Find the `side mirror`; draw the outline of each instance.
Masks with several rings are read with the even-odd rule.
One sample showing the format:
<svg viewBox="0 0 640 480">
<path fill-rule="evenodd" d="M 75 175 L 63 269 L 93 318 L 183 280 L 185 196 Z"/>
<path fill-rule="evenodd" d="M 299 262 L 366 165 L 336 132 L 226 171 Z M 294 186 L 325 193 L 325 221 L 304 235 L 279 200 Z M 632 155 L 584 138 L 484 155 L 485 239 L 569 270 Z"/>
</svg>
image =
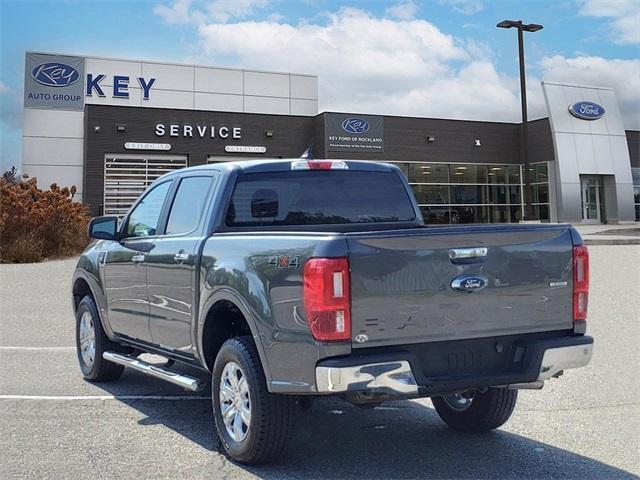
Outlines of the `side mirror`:
<svg viewBox="0 0 640 480">
<path fill-rule="evenodd" d="M 96 217 L 91 220 L 88 227 L 88 234 L 91 238 L 109 240 L 118 240 L 118 218 L 115 216 L 103 216 L 99 217 Z"/>
</svg>

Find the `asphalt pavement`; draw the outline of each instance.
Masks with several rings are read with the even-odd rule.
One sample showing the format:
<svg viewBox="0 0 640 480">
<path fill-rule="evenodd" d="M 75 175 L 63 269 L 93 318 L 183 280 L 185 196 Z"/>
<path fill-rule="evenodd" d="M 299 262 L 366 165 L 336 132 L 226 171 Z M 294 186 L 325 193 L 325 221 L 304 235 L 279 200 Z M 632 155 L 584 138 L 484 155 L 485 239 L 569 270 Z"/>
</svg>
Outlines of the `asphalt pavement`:
<svg viewBox="0 0 640 480">
<path fill-rule="evenodd" d="M 640 354 L 640 245 L 591 246 L 591 286 L 588 331 L 596 340 L 593 362 L 586 368 L 566 372 L 562 378 L 549 382 L 542 391 L 521 391 L 515 413 L 505 427 L 488 434 L 462 434 L 451 431 L 440 421 L 428 400 L 392 402 L 366 411 L 332 398 L 316 402 L 310 412 L 300 414 L 288 452 L 278 463 L 257 468 L 233 464 L 222 455 L 213 428 L 210 401 L 206 394 L 191 394 L 164 382 L 128 370 L 117 383 L 93 384 L 83 381 L 77 363 L 74 342 L 74 324 L 70 300 L 70 280 L 75 264 L 74 259 L 29 265 L 0 265 L 0 478 L 106 479 L 123 478 L 367 478 L 640 478 Z"/>
</svg>

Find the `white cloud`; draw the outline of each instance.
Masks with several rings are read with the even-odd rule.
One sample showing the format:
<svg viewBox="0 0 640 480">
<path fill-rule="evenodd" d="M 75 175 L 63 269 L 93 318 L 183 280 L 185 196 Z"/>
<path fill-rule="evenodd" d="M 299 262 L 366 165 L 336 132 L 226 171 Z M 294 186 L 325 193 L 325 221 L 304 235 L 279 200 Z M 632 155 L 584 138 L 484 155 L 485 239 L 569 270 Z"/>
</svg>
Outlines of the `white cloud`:
<svg viewBox="0 0 640 480">
<path fill-rule="evenodd" d="M 378 17 L 359 9 L 343 8 L 337 12 L 294 24 L 286 23 L 277 17 L 261 21 L 209 22 L 196 23 L 203 60 L 222 65 L 315 74 L 319 75 L 319 110 L 400 115 L 518 122 L 520 118 L 519 86 L 518 77 L 498 73 L 491 51 L 488 46 L 444 33 L 430 22 L 419 19 L 401 20 L 385 17 Z M 547 115 L 540 85 L 540 79 L 564 81 L 578 84 L 612 86 L 616 91 L 628 128 L 638 128 L 634 119 L 640 110 L 637 93 L 640 89 L 639 61 L 618 60 L 584 56 L 569 57 L 547 57 L 528 71 L 528 95 L 530 119 Z"/>
<path fill-rule="evenodd" d="M 167 24 L 179 24 L 192 23 L 201 24 L 207 21 L 226 22 L 234 18 L 241 18 L 249 16 L 253 14 L 259 9 L 268 5 L 268 0 L 216 0 L 204 3 L 191 0 L 174 0 L 170 5 L 160 4 L 155 5 L 153 11 L 164 20 Z"/>
<path fill-rule="evenodd" d="M 636 0 L 580 0 L 581 9 L 579 13 L 584 16 L 612 18 L 609 24 L 615 42 L 619 44 L 636 44 L 640 43 L 640 2 Z"/>
<path fill-rule="evenodd" d="M 411 0 L 406 2 L 397 4 L 390 7 L 386 9 L 386 14 L 391 17 L 402 20 L 410 20 L 414 18 L 419 9 L 419 6 Z"/>
<path fill-rule="evenodd" d="M 0 81 L 0 95 L 2 94 L 9 93 L 10 91 L 10 89 L 4 82 Z"/>
<path fill-rule="evenodd" d="M 540 63 L 544 73 L 544 78 L 549 81 L 557 81 L 585 85 L 613 87 L 624 119 L 626 129 L 640 129 L 640 60 L 605 59 L 601 57 L 583 56 L 572 58 L 566 58 L 559 55 L 550 57 L 545 57 Z"/>
<path fill-rule="evenodd" d="M 174 0 L 172 4 L 168 6 L 163 4 L 155 5 L 153 9 L 154 13 L 162 18 L 167 24 L 180 24 L 189 23 L 194 20 L 191 10 L 192 0 Z"/>
<path fill-rule="evenodd" d="M 257 68 L 319 74 L 320 109 L 440 117 L 515 120 L 518 102 L 514 81 L 499 75 L 490 61 L 483 55 L 478 56 L 482 48 L 455 39 L 425 20 L 395 20 L 377 17 L 358 9 L 344 8 L 333 14 L 327 15 L 325 24 L 302 22 L 296 25 L 265 21 L 258 22 L 212 23 L 200 26 L 198 31 L 204 51 L 213 62 L 238 64 Z"/>
<path fill-rule="evenodd" d="M 226 22 L 233 18 L 240 18 L 252 15 L 256 9 L 262 8 L 268 4 L 268 0 L 216 0 L 209 3 L 206 8 L 211 18 L 222 22 Z"/>
<path fill-rule="evenodd" d="M 479 0 L 438 0 L 438 3 L 448 6 L 453 10 L 459 13 L 466 15 L 473 15 L 480 12 L 484 9 L 484 3 Z"/>
</svg>

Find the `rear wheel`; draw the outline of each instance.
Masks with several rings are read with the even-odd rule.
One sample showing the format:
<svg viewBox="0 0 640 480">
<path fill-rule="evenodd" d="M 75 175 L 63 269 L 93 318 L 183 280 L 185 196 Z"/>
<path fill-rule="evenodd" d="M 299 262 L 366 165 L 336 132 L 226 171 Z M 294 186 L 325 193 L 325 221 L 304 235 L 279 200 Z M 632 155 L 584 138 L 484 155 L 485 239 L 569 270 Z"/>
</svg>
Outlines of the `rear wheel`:
<svg viewBox="0 0 640 480">
<path fill-rule="evenodd" d="M 468 432 L 485 432 L 502 426 L 510 417 L 514 410 L 517 398 L 517 390 L 502 388 L 491 388 L 483 393 L 477 391 L 445 395 L 432 398 L 433 404 L 439 416 L 447 425 L 456 430 Z"/>
<path fill-rule="evenodd" d="M 249 464 L 267 463 L 282 454 L 291 433 L 295 407 L 295 397 L 271 394 L 267 391 L 266 383 L 256 348 L 251 338 L 246 336 L 229 339 L 223 344 L 215 360 L 212 377 L 212 397 L 216 429 L 225 452 L 236 461 Z"/>
<path fill-rule="evenodd" d="M 88 295 L 80 300 L 76 312 L 76 345 L 78 358 L 81 370 L 85 379 L 96 382 L 111 381 L 120 377 L 125 367 L 104 360 L 102 356 L 105 351 L 112 350 L 120 351 L 121 347 L 110 341 L 103 330 L 97 308 L 92 297 Z"/>
</svg>

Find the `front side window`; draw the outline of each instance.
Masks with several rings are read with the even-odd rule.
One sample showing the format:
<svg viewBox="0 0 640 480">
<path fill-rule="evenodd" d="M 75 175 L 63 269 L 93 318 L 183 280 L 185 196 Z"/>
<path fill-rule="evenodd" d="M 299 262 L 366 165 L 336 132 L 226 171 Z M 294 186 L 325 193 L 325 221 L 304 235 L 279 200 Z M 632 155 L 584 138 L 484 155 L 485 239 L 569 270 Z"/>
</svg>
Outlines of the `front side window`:
<svg viewBox="0 0 640 480">
<path fill-rule="evenodd" d="M 171 181 L 167 181 L 155 187 L 147 193 L 140 203 L 137 205 L 131 213 L 127 225 L 127 237 L 144 237 L 156 235 L 156 231 L 159 222 L 161 211 L 171 183 Z"/>
<path fill-rule="evenodd" d="M 212 182 L 212 177 L 188 177 L 181 180 L 172 205 L 167 224 L 166 235 L 172 235 L 185 234 L 194 231 L 199 225 L 203 212 L 210 186 Z"/>
</svg>

